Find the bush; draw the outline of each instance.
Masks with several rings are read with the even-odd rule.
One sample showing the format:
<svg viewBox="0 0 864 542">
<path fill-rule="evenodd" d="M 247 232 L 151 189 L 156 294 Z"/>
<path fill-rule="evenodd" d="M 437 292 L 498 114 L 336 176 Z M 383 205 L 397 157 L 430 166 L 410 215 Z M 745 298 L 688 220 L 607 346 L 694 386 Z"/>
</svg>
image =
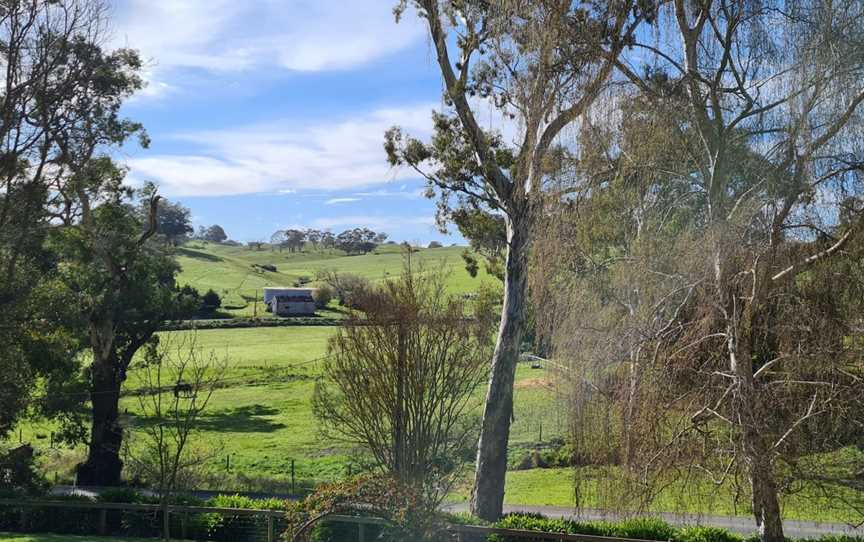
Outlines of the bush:
<svg viewBox="0 0 864 542">
<path fill-rule="evenodd" d="M 674 538 L 675 542 L 742 542 L 743 538 L 724 529 L 715 527 L 701 526 L 695 526 L 693 527 L 686 527 L 681 529 L 676 533 Z"/>
<path fill-rule="evenodd" d="M 511 529 L 519 529 L 559 533 L 628 538 L 663 541 L 675 539 L 676 529 L 664 521 L 656 518 L 639 518 L 617 522 L 580 522 L 572 520 L 548 518 L 540 514 L 512 514 L 506 516 L 496 523 L 495 527 Z M 489 537 L 489 541 L 502 542 L 517 542 L 514 538 L 497 536 Z M 732 540 L 698 541 L 694 539 L 687 542 L 733 542 Z M 520 537 L 520 542 L 527 540 Z"/>
<path fill-rule="evenodd" d="M 47 487 L 47 481 L 42 477 L 37 468 L 35 450 L 30 446 L 25 444 L 8 450 L 0 449 L 0 497 L 12 497 L 23 494 L 30 495 L 37 495 L 43 493 Z"/>
<path fill-rule="evenodd" d="M 267 521 L 265 516 L 234 515 L 220 514 L 205 514 L 203 520 L 207 529 L 208 539 L 229 542 L 248 540 L 250 532 L 260 532 L 266 528 Z M 286 501 L 274 498 L 262 499 L 256 499 L 236 494 L 234 495 L 218 495 L 207 500 L 205 506 L 220 508 L 228 508 L 262 510 L 287 510 Z"/>
<path fill-rule="evenodd" d="M 313 298 L 318 309 L 323 309 L 327 307 L 335 295 L 333 290 L 330 286 L 324 285 L 315 290 L 312 295 Z"/>
<path fill-rule="evenodd" d="M 210 289 L 202 296 L 201 301 L 202 302 L 201 309 L 203 313 L 212 313 L 221 307 L 222 303 L 221 298 L 214 290 Z"/>
<path fill-rule="evenodd" d="M 609 536 L 647 540 L 665 541 L 674 539 L 676 532 L 675 528 L 666 522 L 658 518 L 635 518 L 616 523 L 611 524 L 612 528 Z"/>
<path fill-rule="evenodd" d="M 434 241 L 433 241 L 429 243 L 428 246 L 429 249 L 433 249 L 442 248 L 443 246 L 440 242 Z"/>
</svg>

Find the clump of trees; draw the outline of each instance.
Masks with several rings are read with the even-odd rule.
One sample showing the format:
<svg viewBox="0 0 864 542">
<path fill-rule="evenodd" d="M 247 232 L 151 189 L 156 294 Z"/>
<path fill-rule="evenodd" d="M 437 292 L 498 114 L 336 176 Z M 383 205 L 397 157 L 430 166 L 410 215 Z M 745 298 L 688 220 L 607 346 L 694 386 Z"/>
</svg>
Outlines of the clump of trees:
<svg viewBox="0 0 864 542">
<path fill-rule="evenodd" d="M 317 385 L 313 403 L 317 415 L 334 435 L 362 446 L 371 456 L 376 466 L 409 487 L 420 487 L 438 503 L 446 494 L 453 474 L 474 446 L 476 431 L 471 415 L 477 389 L 486 377 L 486 363 L 492 347 L 492 327 L 482 306 L 473 307 L 473 314 L 464 300 L 447 294 L 443 274 L 430 272 L 421 273 L 407 264 L 402 275 L 368 291 L 361 310 L 353 313 L 330 342 L 325 369 L 326 379 Z"/>
<path fill-rule="evenodd" d="M 217 243 L 225 243 L 229 239 L 224 229 L 219 224 L 215 224 L 210 226 L 200 226 L 195 236 L 196 239 Z"/>
<path fill-rule="evenodd" d="M 188 240 L 195 231 L 191 224 L 191 211 L 186 207 L 179 203 L 174 202 L 161 198 L 158 204 L 157 215 L 157 235 L 168 244 L 176 246 Z M 142 223 L 147 223 L 149 211 L 151 210 L 145 205 L 141 207 L 141 219 Z"/>
<path fill-rule="evenodd" d="M 332 291 L 336 298 L 340 306 L 352 308 L 362 308 L 364 304 L 367 294 L 373 290 L 373 288 L 369 280 L 353 274 L 343 273 L 330 269 L 319 269 L 316 274 L 316 280 Z"/>
<path fill-rule="evenodd" d="M 290 252 L 298 252 L 303 250 L 308 246 L 314 250 L 331 249 L 338 249 L 350 254 L 366 254 L 385 242 L 389 236 L 385 233 L 379 233 L 367 228 L 354 228 L 335 235 L 331 232 L 312 229 L 289 229 L 276 231 L 271 237 L 271 248 L 281 250 L 286 249 Z"/>
</svg>

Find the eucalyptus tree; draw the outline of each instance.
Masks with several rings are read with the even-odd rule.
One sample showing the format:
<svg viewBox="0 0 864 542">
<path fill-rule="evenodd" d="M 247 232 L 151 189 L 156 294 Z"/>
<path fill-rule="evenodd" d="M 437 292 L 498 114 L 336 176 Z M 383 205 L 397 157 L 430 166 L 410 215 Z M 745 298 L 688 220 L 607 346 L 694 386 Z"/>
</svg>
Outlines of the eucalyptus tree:
<svg viewBox="0 0 864 542">
<path fill-rule="evenodd" d="M 158 231 L 159 198 L 151 186 L 143 188 L 144 211 L 132 201 L 133 191 L 123 184 L 125 170 L 114 163 L 108 153 L 135 138 L 145 148 L 149 141 L 141 125 L 120 115 L 123 102 L 144 85 L 139 73 L 143 66 L 135 50 L 103 51 L 97 32 L 89 39 L 74 39 L 64 46 L 65 69 L 77 74 L 77 78 L 57 89 L 69 104 L 45 129 L 56 154 L 51 164 L 46 190 L 50 196 L 44 204 L 53 220 L 48 243 L 60 262 L 57 275 L 74 299 L 83 334 L 83 343 L 93 354 L 87 371 L 91 412 L 88 457 L 78 468 L 78 483 L 90 485 L 118 485 L 122 468 L 119 453 L 123 439 L 118 414 L 119 393 L 133 356 L 153 335 L 163 320 L 176 314 L 181 300 L 173 282 L 178 266 L 164 249 L 148 242 Z"/>
<path fill-rule="evenodd" d="M 132 192 L 121 184 L 125 173 L 105 156 L 92 158 L 69 184 L 76 194 L 74 205 L 80 209 L 80 219 L 54 233 L 52 240 L 63 262 L 61 276 L 68 289 L 74 293 L 86 333 L 85 344 L 92 354 L 88 375 L 91 408 L 88 456 L 77 468 L 77 482 L 83 485 L 115 486 L 120 483 L 123 464 L 120 457 L 123 441 L 123 429 L 120 424 L 119 403 L 121 389 L 135 354 L 151 341 L 165 320 L 179 318 L 198 309 L 195 299 L 179 291 L 174 280 L 179 267 L 167 248 L 154 240 L 158 224 L 156 216 L 159 199 L 152 190 L 141 194 L 149 209 L 148 223 L 142 224 L 139 211 L 130 199 Z"/>
<path fill-rule="evenodd" d="M 0 262 L 3 277 L 0 284 L 0 435 L 6 431 L 27 405 L 38 377 L 49 376 L 46 389 L 52 392 L 60 391 L 74 373 L 75 352 L 79 346 L 73 327 L 69 293 L 56 279 L 57 258 L 44 243 L 54 221 L 59 221 L 65 209 L 52 205 L 52 199 L 58 195 L 56 181 L 67 173 L 67 149 L 58 137 L 59 132 L 69 129 L 67 142 L 81 137 L 74 129 L 84 117 L 97 121 L 111 115 L 95 116 L 86 108 L 104 103 L 93 96 L 111 88 L 109 81 L 115 73 L 91 55 L 104 36 L 106 6 L 100 0 L 35 0 L 24 2 L 4 2 L 0 11 L 0 69 L 3 75 L 0 90 Z M 32 404 L 40 411 L 54 400 L 50 397 Z"/>
<path fill-rule="evenodd" d="M 385 146 L 392 165 L 407 164 L 428 180 L 431 195 L 439 198 L 439 219 L 446 221 L 454 209 L 479 209 L 504 217 L 507 248 L 503 264 L 505 289 L 501 323 L 493 358 L 479 444 L 471 503 L 472 512 L 486 519 L 496 519 L 502 511 L 508 437 L 513 408 L 513 382 L 526 316 L 527 257 L 531 238 L 530 225 L 544 183 L 564 153 L 558 143 L 562 130 L 578 121 L 599 95 L 614 69 L 615 61 L 631 40 L 639 23 L 651 18 L 654 3 L 623 0 L 604 2 L 477 0 L 462 1 L 402 0 L 395 10 L 397 18 L 412 6 L 427 26 L 443 82 L 447 112 L 433 113 L 434 136 L 428 144 L 405 135 L 397 127 L 387 132 Z M 480 114 L 489 107 L 518 126 L 518 141 L 510 145 L 501 134 L 482 128 Z"/>
</svg>

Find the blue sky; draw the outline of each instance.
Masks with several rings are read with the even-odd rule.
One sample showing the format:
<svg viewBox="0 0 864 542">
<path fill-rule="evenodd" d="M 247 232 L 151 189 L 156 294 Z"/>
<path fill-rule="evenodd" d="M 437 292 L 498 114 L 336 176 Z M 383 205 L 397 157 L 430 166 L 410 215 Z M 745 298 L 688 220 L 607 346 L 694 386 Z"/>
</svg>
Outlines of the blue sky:
<svg viewBox="0 0 864 542">
<path fill-rule="evenodd" d="M 145 124 L 153 142 L 149 149 L 124 148 L 121 157 L 130 168 L 129 182 L 156 181 L 164 195 L 191 208 L 196 225 L 220 223 L 234 240 L 266 240 L 274 230 L 289 227 L 313 227 L 335 231 L 364 225 L 388 233 L 395 240 L 458 242 L 461 238 L 439 234 L 434 226 L 434 202 L 421 197 L 423 183 L 407 170 L 392 170 L 386 163 L 382 145 L 384 130 L 395 124 L 420 137 L 429 135 L 431 109 L 440 107 L 441 85 L 434 58 L 421 22 L 411 15 L 397 25 L 391 12 L 396 0 L 114 0 L 111 45 L 138 48 L 146 62 L 148 86 L 124 107 L 126 115 Z"/>
</svg>

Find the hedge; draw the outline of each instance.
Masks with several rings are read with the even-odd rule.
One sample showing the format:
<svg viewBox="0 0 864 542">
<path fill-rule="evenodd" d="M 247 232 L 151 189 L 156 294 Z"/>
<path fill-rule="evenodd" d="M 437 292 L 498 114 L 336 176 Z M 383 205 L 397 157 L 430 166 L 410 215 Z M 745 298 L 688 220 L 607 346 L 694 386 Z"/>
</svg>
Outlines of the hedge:
<svg viewBox="0 0 864 542">
<path fill-rule="evenodd" d="M 342 325 L 343 321 L 337 318 L 315 317 L 307 317 L 271 318 L 237 318 L 198 320 L 186 320 L 165 322 L 159 329 L 162 331 L 197 330 L 272 327 L 315 326 L 337 326 Z"/>
</svg>

